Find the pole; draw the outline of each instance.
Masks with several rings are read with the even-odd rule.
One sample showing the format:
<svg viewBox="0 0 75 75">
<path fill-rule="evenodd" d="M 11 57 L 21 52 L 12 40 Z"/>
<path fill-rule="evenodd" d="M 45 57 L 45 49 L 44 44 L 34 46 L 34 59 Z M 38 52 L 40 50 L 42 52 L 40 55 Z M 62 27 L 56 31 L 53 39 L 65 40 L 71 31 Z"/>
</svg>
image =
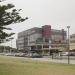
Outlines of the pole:
<svg viewBox="0 0 75 75">
<path fill-rule="evenodd" d="M 70 26 L 67 26 L 68 30 L 68 64 L 70 64 L 70 54 L 69 56 L 70 45 L 69 40 L 70 42 L 69 35 L 69 30 Z"/>
</svg>

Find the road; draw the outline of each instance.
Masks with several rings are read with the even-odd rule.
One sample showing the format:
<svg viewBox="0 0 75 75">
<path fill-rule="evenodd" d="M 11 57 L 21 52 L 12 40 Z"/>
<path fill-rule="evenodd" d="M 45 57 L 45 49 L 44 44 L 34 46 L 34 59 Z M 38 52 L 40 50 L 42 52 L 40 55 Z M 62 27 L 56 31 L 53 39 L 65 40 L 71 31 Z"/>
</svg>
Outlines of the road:
<svg viewBox="0 0 75 75">
<path fill-rule="evenodd" d="M 48 56 L 47 57 L 45 56 L 42 58 L 32 58 L 22 57 L 18 57 L 12 56 L 12 57 L 24 59 L 22 60 L 27 59 L 35 60 L 36 62 L 36 60 L 41 61 L 45 61 L 58 63 L 68 63 L 68 57 L 66 56 L 58 57 L 57 55 L 56 57 Z M 70 56 L 70 64 L 75 64 L 75 56 Z M 52 60 L 52 58 L 53 58 L 53 59 Z"/>
<path fill-rule="evenodd" d="M 35 60 L 41 61 L 45 61 L 58 63 L 68 63 L 68 59 L 58 59 L 46 58 L 23 58 L 25 59 L 29 59 L 33 60 L 37 61 Z M 75 64 L 75 60 L 70 59 L 70 64 Z"/>
</svg>

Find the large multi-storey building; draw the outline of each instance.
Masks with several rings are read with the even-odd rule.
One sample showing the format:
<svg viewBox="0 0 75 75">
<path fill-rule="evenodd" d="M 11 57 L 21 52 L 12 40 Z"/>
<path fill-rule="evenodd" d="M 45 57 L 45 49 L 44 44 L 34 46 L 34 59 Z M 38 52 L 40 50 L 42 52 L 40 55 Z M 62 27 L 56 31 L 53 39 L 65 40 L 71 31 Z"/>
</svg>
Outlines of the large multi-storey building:
<svg viewBox="0 0 75 75">
<path fill-rule="evenodd" d="M 75 52 L 75 34 L 71 34 L 73 35 L 70 35 L 70 43 L 69 41 L 70 45 L 70 50 L 74 50 Z"/>
<path fill-rule="evenodd" d="M 47 53 L 45 52 L 49 53 L 47 52 L 51 53 L 53 51 L 61 51 L 66 49 L 66 43 L 67 45 L 66 40 L 67 39 L 66 30 L 65 32 L 63 28 L 62 30 L 51 29 L 51 26 L 50 25 L 46 25 L 44 26 L 40 27 L 42 28 L 35 27 L 22 32 L 18 33 L 17 46 L 18 50 L 27 52 L 30 51 L 34 51 L 42 52 L 45 53 L 43 52 Z"/>
</svg>

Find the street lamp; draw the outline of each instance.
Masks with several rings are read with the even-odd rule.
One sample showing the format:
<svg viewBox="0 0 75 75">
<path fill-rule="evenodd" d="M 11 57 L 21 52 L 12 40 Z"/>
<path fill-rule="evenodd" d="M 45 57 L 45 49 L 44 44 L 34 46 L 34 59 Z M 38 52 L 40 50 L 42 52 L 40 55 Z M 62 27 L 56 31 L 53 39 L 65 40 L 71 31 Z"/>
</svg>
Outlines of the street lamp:
<svg viewBox="0 0 75 75">
<path fill-rule="evenodd" d="M 70 26 L 67 26 L 68 30 L 68 65 L 70 62 L 69 52 L 70 48 L 70 41 L 69 32 Z"/>
</svg>

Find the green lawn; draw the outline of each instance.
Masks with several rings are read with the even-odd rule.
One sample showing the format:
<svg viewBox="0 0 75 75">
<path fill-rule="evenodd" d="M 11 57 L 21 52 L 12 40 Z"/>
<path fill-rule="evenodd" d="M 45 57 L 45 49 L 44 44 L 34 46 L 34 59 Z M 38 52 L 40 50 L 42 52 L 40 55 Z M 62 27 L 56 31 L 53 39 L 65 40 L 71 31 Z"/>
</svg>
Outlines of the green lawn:
<svg viewBox="0 0 75 75">
<path fill-rule="evenodd" d="M 43 61 L 45 62 L 41 61 L 33 61 L 29 59 L 25 60 L 24 58 L 19 58 L 4 56 L 0 56 L 0 75 L 75 75 L 75 65 L 61 64 L 47 62 Z"/>
</svg>

